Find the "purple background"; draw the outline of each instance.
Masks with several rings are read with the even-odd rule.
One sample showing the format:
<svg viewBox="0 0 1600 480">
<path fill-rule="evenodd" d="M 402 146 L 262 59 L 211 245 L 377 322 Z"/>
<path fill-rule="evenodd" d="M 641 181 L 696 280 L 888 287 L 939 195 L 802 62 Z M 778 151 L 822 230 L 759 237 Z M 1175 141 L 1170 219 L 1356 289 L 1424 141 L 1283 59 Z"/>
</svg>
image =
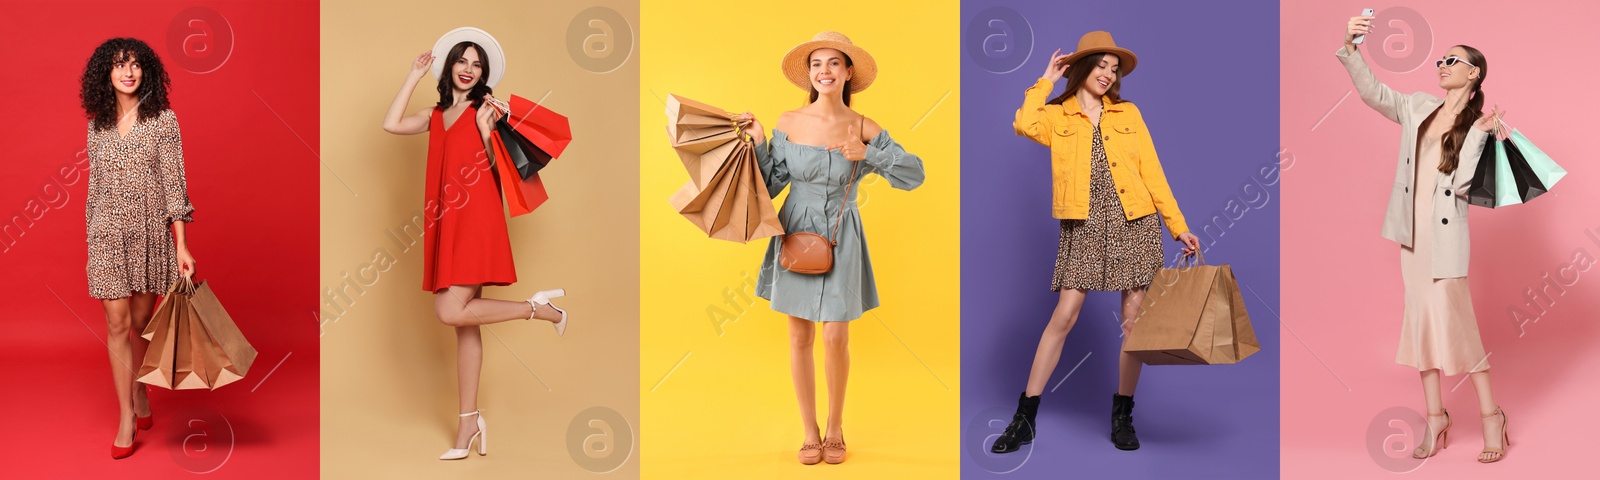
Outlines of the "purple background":
<svg viewBox="0 0 1600 480">
<path fill-rule="evenodd" d="M 962 160 L 962 478 L 1276 478 L 1279 473 L 1279 272 L 1278 176 L 1259 173 L 1274 164 L 1278 147 L 1278 3 L 1265 1 L 1198 2 L 1015 2 L 962 1 Z M 1060 226 L 1051 216 L 1049 150 L 1014 133 L 1011 124 L 1024 92 L 1041 74 L 1052 51 L 1074 51 L 1079 36 L 1091 30 L 1110 30 L 1118 44 L 1138 54 L 1138 68 L 1123 82 L 1122 94 L 1141 108 L 1172 189 L 1191 229 L 1201 238 L 1208 263 L 1232 265 L 1263 350 L 1239 364 L 1216 366 L 1146 366 L 1141 377 L 1134 414 L 1142 447 L 1136 451 L 1117 451 L 1109 441 L 1110 396 L 1115 390 L 1121 296 L 1114 292 L 1091 292 L 1045 392 L 1039 416 L 1040 438 L 1020 452 L 999 456 L 987 453 L 989 445 L 1008 420 L 1025 385 L 1038 339 L 1059 297 L 1049 290 Z M 1218 235 L 1200 231 L 1234 201 L 1260 194 L 1240 189 L 1262 177 L 1271 200 L 1256 203 Z M 989 22 L 997 5 L 1021 15 L 1001 24 Z M 1169 267 L 1182 245 L 1169 239 L 1165 244 Z M 1016 56 L 1026 54 L 1028 60 L 1007 73 Z"/>
</svg>

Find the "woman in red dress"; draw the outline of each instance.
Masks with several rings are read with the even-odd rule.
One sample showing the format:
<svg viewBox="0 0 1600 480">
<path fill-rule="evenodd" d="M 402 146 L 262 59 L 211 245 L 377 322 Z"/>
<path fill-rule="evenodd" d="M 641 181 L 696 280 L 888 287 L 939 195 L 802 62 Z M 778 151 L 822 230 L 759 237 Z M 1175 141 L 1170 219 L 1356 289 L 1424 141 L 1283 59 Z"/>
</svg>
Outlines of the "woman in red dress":
<svg viewBox="0 0 1600 480">
<path fill-rule="evenodd" d="M 418 55 L 404 84 L 384 118 L 384 130 L 395 135 L 430 134 L 425 190 L 424 289 L 435 294 L 435 311 L 439 321 L 454 328 L 457 336 L 460 422 L 454 446 L 439 459 L 450 460 L 465 458 L 476 440 L 480 456 L 486 454 L 486 427 L 476 404 L 483 349 L 478 326 L 512 320 L 535 319 L 553 322 L 558 336 L 565 331 L 567 312 L 550 304 L 548 300 L 565 295 L 562 289 L 540 291 L 524 302 L 481 298 L 482 285 L 509 285 L 517 281 L 503 206 L 493 173 L 489 133 L 502 113 L 492 107 L 483 107 L 499 80 L 504 58 L 495 39 L 479 29 L 465 27 L 446 34 L 432 51 Z M 414 90 L 439 54 L 448 49 L 441 67 L 433 69 L 441 99 L 437 105 L 408 116 L 403 113 Z"/>
</svg>

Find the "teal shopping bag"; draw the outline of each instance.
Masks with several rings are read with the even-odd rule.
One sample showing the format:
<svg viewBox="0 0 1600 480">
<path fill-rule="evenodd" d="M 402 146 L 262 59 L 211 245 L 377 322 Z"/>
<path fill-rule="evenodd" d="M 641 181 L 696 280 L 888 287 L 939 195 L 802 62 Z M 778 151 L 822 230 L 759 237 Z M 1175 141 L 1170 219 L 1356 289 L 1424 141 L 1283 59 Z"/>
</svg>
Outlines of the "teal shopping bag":
<svg viewBox="0 0 1600 480">
<path fill-rule="evenodd" d="M 1519 204 L 1523 202 L 1517 187 L 1517 183 L 1513 177 L 1510 160 L 1508 156 L 1507 141 L 1496 142 L 1496 150 L 1494 170 L 1494 203 L 1495 207 Z"/>
<path fill-rule="evenodd" d="M 1525 203 L 1544 193 L 1565 175 L 1567 172 L 1517 130 L 1513 129 L 1505 140 L 1497 140 L 1492 135 L 1488 139 L 1468 191 L 1470 204 L 1492 208 Z"/>
<path fill-rule="evenodd" d="M 1565 176 L 1567 172 L 1517 130 L 1513 129 L 1509 140 L 1515 145 L 1525 159 L 1529 168 L 1546 190 L 1554 187 L 1557 182 Z M 1532 198 L 1523 198 L 1524 202 Z"/>
</svg>

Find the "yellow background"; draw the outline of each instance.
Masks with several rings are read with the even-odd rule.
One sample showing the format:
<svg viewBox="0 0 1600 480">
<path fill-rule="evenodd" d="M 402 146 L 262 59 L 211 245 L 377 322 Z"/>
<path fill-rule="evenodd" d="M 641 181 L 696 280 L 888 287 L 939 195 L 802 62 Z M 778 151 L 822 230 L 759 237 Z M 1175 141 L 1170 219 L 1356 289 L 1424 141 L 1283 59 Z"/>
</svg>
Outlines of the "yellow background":
<svg viewBox="0 0 1600 480">
<path fill-rule="evenodd" d="M 824 474 L 833 478 L 956 478 L 959 464 L 959 23 L 957 2 L 918 3 L 813 1 L 809 2 L 644 2 L 640 97 L 641 337 L 640 370 L 643 470 L 646 478 L 777 478 Z M 862 181 L 860 205 L 882 305 L 850 324 L 852 363 L 843 428 L 851 456 L 845 464 L 804 466 L 795 460 L 803 435 L 790 375 L 787 319 L 752 294 L 767 239 L 741 244 L 709 239 L 669 205 L 667 199 L 689 179 L 681 162 L 669 147 L 665 132 L 664 100 L 670 92 L 737 112 L 751 110 L 770 132 L 780 113 L 805 105 L 806 93 L 784 80 L 778 64 L 786 51 L 823 30 L 839 30 L 873 55 L 880 69 L 875 84 L 852 99 L 854 109 L 872 118 L 926 165 L 927 183 L 910 192 L 896 190 L 876 174 Z M 818 426 L 826 426 L 826 390 L 820 329 L 816 341 Z"/>
<path fill-rule="evenodd" d="M 605 4 L 622 15 L 638 33 L 637 2 L 588 0 L 577 2 L 451 2 L 409 1 L 326 1 L 322 3 L 321 96 L 321 289 L 338 288 L 346 275 L 371 277 L 374 270 L 363 270 L 380 247 L 389 250 L 396 262 L 341 315 L 323 311 L 321 375 L 321 473 L 327 478 L 587 478 L 594 476 L 569 455 L 569 423 L 587 408 L 598 406 L 614 409 L 626 422 L 613 428 L 638 432 L 638 254 L 636 131 L 637 51 L 617 70 L 602 74 L 587 71 L 572 61 L 565 36 L 571 19 L 590 6 Z M 479 397 L 491 439 L 489 455 L 448 462 L 436 458 L 454 442 L 458 414 L 454 330 L 436 321 L 432 294 L 421 290 L 421 243 L 403 253 L 389 234 L 422 208 L 428 135 L 394 136 L 381 130 L 381 120 L 415 58 L 447 31 L 465 25 L 480 27 L 494 35 L 505 50 L 508 65 L 495 93 L 504 100 L 514 93 L 543 104 L 569 117 L 575 139 L 562 156 L 541 172 L 551 199 L 533 213 L 508 220 L 519 283 L 508 287 L 485 287 L 485 297 L 520 300 L 541 289 L 565 287 L 569 296 L 555 301 L 574 315 L 564 337 L 557 337 L 548 322 L 506 322 L 483 328 L 484 361 Z M 601 478 L 638 478 L 637 435 L 632 443 L 615 446 L 627 463 Z M 438 101 L 431 74 L 413 91 L 408 115 Z"/>
</svg>

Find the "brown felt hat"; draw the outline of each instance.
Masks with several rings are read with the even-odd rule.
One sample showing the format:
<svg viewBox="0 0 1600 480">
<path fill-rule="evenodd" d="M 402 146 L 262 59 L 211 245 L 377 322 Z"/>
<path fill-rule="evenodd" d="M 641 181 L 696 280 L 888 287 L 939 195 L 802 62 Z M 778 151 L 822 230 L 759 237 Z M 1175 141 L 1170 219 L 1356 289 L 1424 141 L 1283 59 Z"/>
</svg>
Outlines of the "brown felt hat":
<svg viewBox="0 0 1600 480">
<path fill-rule="evenodd" d="M 1093 31 L 1083 35 L 1080 39 L 1076 50 L 1063 61 L 1069 65 L 1086 56 L 1098 53 L 1112 53 L 1119 57 L 1120 64 L 1119 68 L 1120 76 L 1126 76 L 1133 71 L 1137 63 L 1137 59 L 1133 52 L 1127 49 L 1119 47 L 1114 42 L 1110 33 L 1106 31 Z"/>
</svg>

